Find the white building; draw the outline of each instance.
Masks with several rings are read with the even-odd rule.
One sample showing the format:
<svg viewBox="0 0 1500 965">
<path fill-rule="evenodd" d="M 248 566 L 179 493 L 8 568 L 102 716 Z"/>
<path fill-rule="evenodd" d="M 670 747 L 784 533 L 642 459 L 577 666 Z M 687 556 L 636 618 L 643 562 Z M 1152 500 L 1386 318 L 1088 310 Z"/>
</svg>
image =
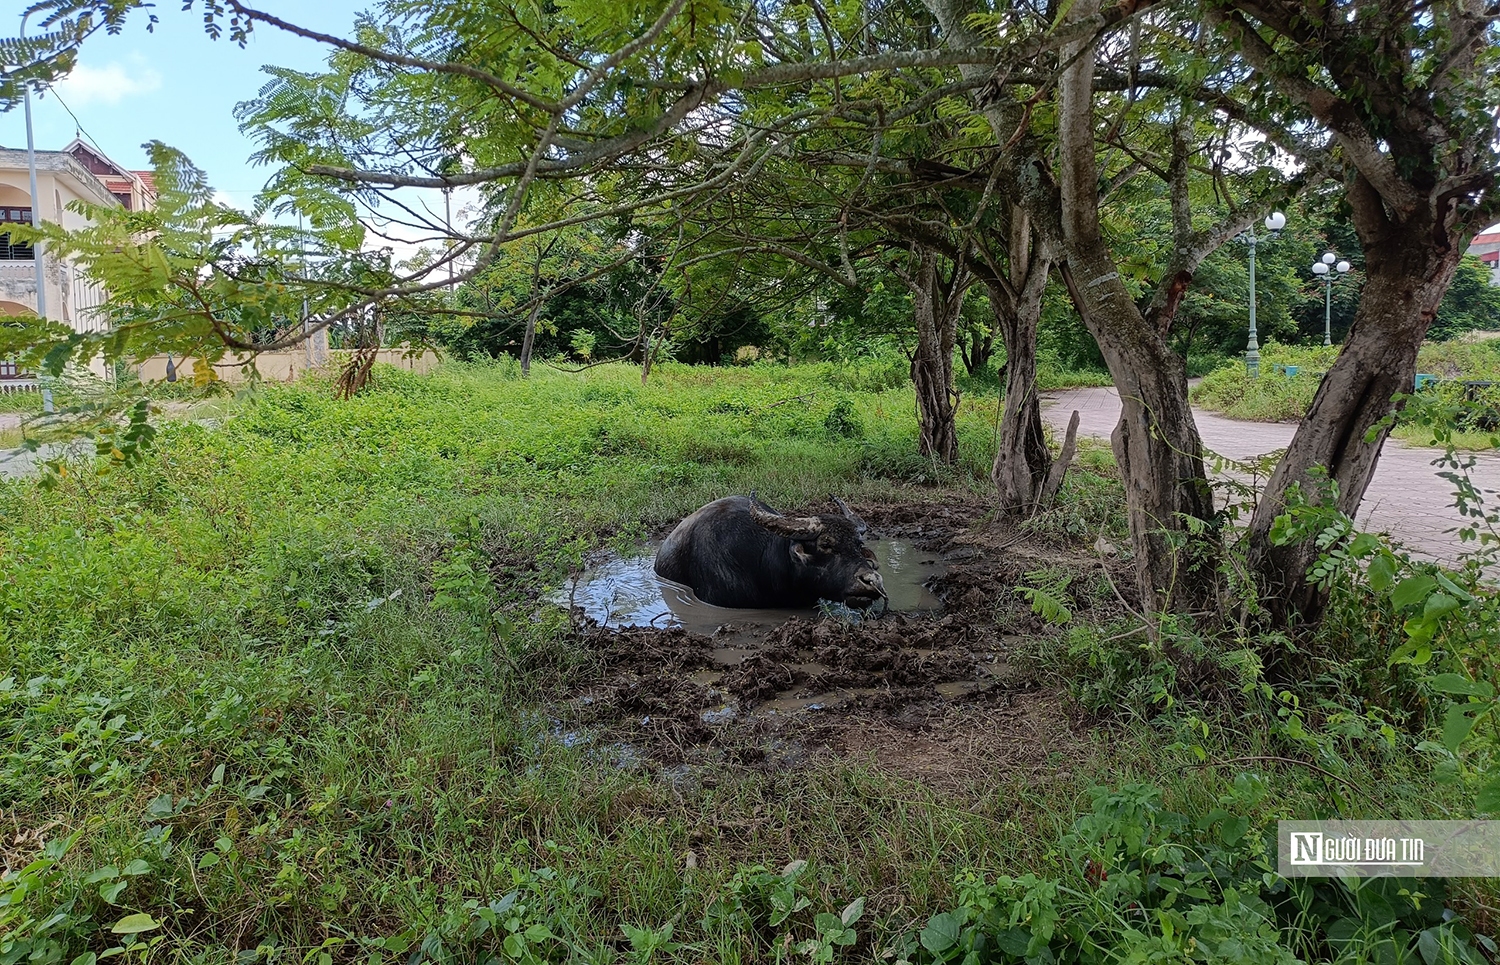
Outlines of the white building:
<svg viewBox="0 0 1500 965">
<path fill-rule="evenodd" d="M 130 172 L 77 139 L 62 151 L 36 151 L 38 219 L 76 229 L 89 224 L 85 217 L 66 208 L 78 199 L 94 205 L 123 206 L 135 211 L 153 207 L 156 196 L 149 172 Z M 33 204 L 26 150 L 0 147 L 0 315 L 35 315 L 37 310 L 36 253 L 31 246 L 13 243 L 3 227 L 9 223 L 31 224 Z M 81 332 L 100 330 L 106 323 L 98 308 L 107 300 L 107 292 L 91 282 L 67 259 L 54 259 L 42 248 L 46 316 Z M 0 391 L 32 380 L 13 363 L 0 360 Z"/>
<path fill-rule="evenodd" d="M 1490 270 L 1490 285 L 1495 286 L 1500 286 L 1500 231 L 1476 235 L 1465 253 L 1478 256 Z"/>
</svg>

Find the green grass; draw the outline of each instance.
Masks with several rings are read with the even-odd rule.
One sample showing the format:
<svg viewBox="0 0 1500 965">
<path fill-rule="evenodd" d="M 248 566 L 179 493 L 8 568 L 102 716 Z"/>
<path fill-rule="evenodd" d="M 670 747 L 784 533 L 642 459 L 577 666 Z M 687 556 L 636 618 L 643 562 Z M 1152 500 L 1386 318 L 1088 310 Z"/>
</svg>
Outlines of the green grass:
<svg viewBox="0 0 1500 965">
<path fill-rule="evenodd" d="M 40 413 L 42 409 L 42 398 L 40 392 L 0 392 L 0 413 L 14 413 L 27 414 Z"/>
<path fill-rule="evenodd" d="M 1237 419 L 1268 422 L 1297 421 L 1306 411 L 1319 384 L 1316 373 L 1326 371 L 1337 356 L 1337 348 L 1290 346 L 1268 341 L 1262 348 L 1259 377 L 1251 378 L 1242 360 L 1230 360 L 1206 375 L 1192 391 L 1191 398 L 1195 405 Z M 1278 366 L 1298 366 L 1298 375 L 1290 377 L 1277 370 Z"/>
<path fill-rule="evenodd" d="M 122 942 L 110 927 L 141 927 L 142 959 L 229 962 L 240 948 L 265 961 L 350 961 L 423 949 L 430 960 L 481 961 L 480 948 L 507 955 L 484 915 L 528 938 L 538 960 L 563 961 L 566 943 L 602 962 L 633 954 L 621 926 L 673 931 L 655 961 L 768 962 L 825 927 L 814 916 L 866 898 L 859 941 L 838 960 L 869 960 L 910 926 L 974 897 L 969 876 L 1048 874 L 1079 894 L 1091 887 L 1066 835 L 1098 784 L 1155 783 L 1176 810 L 1205 815 L 1230 793 L 1243 766 L 1199 767 L 1200 762 L 1284 752 L 1257 711 L 1110 719 L 1059 738 L 1043 769 L 992 762 L 936 787 L 890 775 L 857 758 L 792 769 L 711 763 L 680 785 L 648 766 L 618 766 L 604 747 L 557 740 L 549 706 L 595 659 L 566 645 L 565 616 L 536 598 L 597 547 L 630 544 L 712 498 L 753 488 L 783 506 L 826 498 L 923 499 L 988 492 L 994 401 L 967 397 L 960 412 L 961 465 L 944 469 L 917 457 L 911 391 L 825 366 L 713 369 L 663 365 L 646 387 L 628 366 L 518 379 L 513 365 L 447 366 L 428 378 L 383 368 L 375 391 L 338 403 L 319 382 L 269 387 L 217 411 L 221 425 L 168 424 L 142 464 L 104 474 L 82 467 L 46 489 L 29 480 L 0 482 L 0 707 L 5 725 L 0 774 L 7 866 L 43 861 L 0 887 L 0 937 L 38 949 L 33 961 L 63 961 Z M 1347 775 L 1365 790 L 1348 813 L 1435 817 L 1463 800 L 1428 781 L 1426 761 L 1396 751 L 1347 754 Z M 1270 793 L 1243 807 L 1252 827 L 1330 809 L 1327 787 L 1311 771 L 1261 767 Z M 1140 638 L 1100 644 L 1085 628 L 1065 653 L 1042 658 L 1080 681 L 1133 674 Z M 794 882 L 770 873 L 796 858 L 811 862 Z"/>
<path fill-rule="evenodd" d="M 1100 387 L 1113 385 L 1113 380 L 1107 371 L 1092 369 L 1073 369 L 1048 365 L 1040 365 L 1037 374 L 1037 387 L 1042 390 L 1055 390 L 1080 387 Z"/>
</svg>

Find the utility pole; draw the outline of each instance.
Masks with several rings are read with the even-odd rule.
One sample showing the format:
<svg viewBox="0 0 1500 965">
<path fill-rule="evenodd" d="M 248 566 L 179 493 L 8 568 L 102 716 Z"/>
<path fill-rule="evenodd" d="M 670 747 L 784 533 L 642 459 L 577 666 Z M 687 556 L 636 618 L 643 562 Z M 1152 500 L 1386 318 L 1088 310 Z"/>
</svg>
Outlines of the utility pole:
<svg viewBox="0 0 1500 965">
<path fill-rule="evenodd" d="M 451 219 L 451 200 L 450 195 L 451 189 L 445 187 L 443 190 L 445 202 L 445 226 L 450 237 L 449 245 L 450 249 L 448 264 L 449 285 L 450 291 L 454 280 L 454 266 L 452 258 L 452 245 L 451 238 L 452 234 Z"/>
<path fill-rule="evenodd" d="M 40 200 L 38 196 L 38 183 L 33 131 L 30 86 L 23 83 L 31 207 L 31 220 L 33 228 L 38 228 L 40 223 Z M 43 246 L 39 240 L 33 244 L 37 309 L 37 314 L 42 320 L 46 318 L 45 278 L 43 258 Z M 55 411 L 52 393 L 50 387 L 42 386 L 43 413 L 51 413 Z M 22 29 L 23 36 L 25 23 L 23 18 Z"/>
<path fill-rule="evenodd" d="M 304 279 L 303 284 L 304 295 L 302 301 L 302 327 L 307 365 L 308 370 L 314 366 L 314 357 L 312 343 L 312 338 L 308 331 L 309 327 L 308 316 L 308 301 L 306 295 L 306 240 L 303 234 L 303 216 L 299 211 L 299 238 L 300 270 Z"/>
</svg>

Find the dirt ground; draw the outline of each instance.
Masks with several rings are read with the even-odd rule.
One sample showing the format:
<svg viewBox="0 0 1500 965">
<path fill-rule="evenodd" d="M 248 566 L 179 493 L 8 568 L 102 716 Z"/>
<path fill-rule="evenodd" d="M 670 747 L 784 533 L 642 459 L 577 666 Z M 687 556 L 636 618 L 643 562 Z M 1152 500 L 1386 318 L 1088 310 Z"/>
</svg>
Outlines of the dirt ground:
<svg viewBox="0 0 1500 965">
<path fill-rule="evenodd" d="M 679 628 L 602 628 L 575 613 L 576 644 L 596 657 L 598 669 L 552 708 L 561 733 L 587 732 L 669 768 L 723 762 L 781 770 L 811 765 L 830 756 L 874 762 L 875 766 L 931 784 L 971 777 L 978 764 L 1050 771 L 1079 749 L 1081 721 L 1070 711 L 1066 695 L 1037 659 L 1045 639 L 1066 632 L 1043 621 L 1015 589 L 1035 569 L 1064 570 L 1074 576 L 1067 590 L 1076 618 L 1101 619 L 1122 609 L 1096 555 L 990 526 L 990 508 L 981 502 L 945 502 L 929 504 L 864 504 L 853 507 L 881 536 L 911 540 L 946 563 L 946 569 L 927 584 L 943 605 L 932 612 L 895 613 L 862 619 L 807 614 L 774 626 L 725 624 L 707 636 Z M 1122 563 L 1110 560 L 1114 586 L 1129 585 Z M 824 507 L 801 507 L 796 512 L 830 511 Z"/>
</svg>

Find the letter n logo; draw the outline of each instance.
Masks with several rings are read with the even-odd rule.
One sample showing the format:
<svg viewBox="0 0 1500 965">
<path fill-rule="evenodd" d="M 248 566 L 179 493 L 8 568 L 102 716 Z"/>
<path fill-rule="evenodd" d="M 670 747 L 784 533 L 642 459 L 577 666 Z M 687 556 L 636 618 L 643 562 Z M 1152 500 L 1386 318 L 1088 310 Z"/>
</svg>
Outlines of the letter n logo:
<svg viewBox="0 0 1500 965">
<path fill-rule="evenodd" d="M 1290 843 L 1292 852 L 1290 863 L 1294 865 L 1316 865 L 1321 861 L 1323 833 L 1319 832 L 1292 832 L 1290 836 Z"/>
</svg>

